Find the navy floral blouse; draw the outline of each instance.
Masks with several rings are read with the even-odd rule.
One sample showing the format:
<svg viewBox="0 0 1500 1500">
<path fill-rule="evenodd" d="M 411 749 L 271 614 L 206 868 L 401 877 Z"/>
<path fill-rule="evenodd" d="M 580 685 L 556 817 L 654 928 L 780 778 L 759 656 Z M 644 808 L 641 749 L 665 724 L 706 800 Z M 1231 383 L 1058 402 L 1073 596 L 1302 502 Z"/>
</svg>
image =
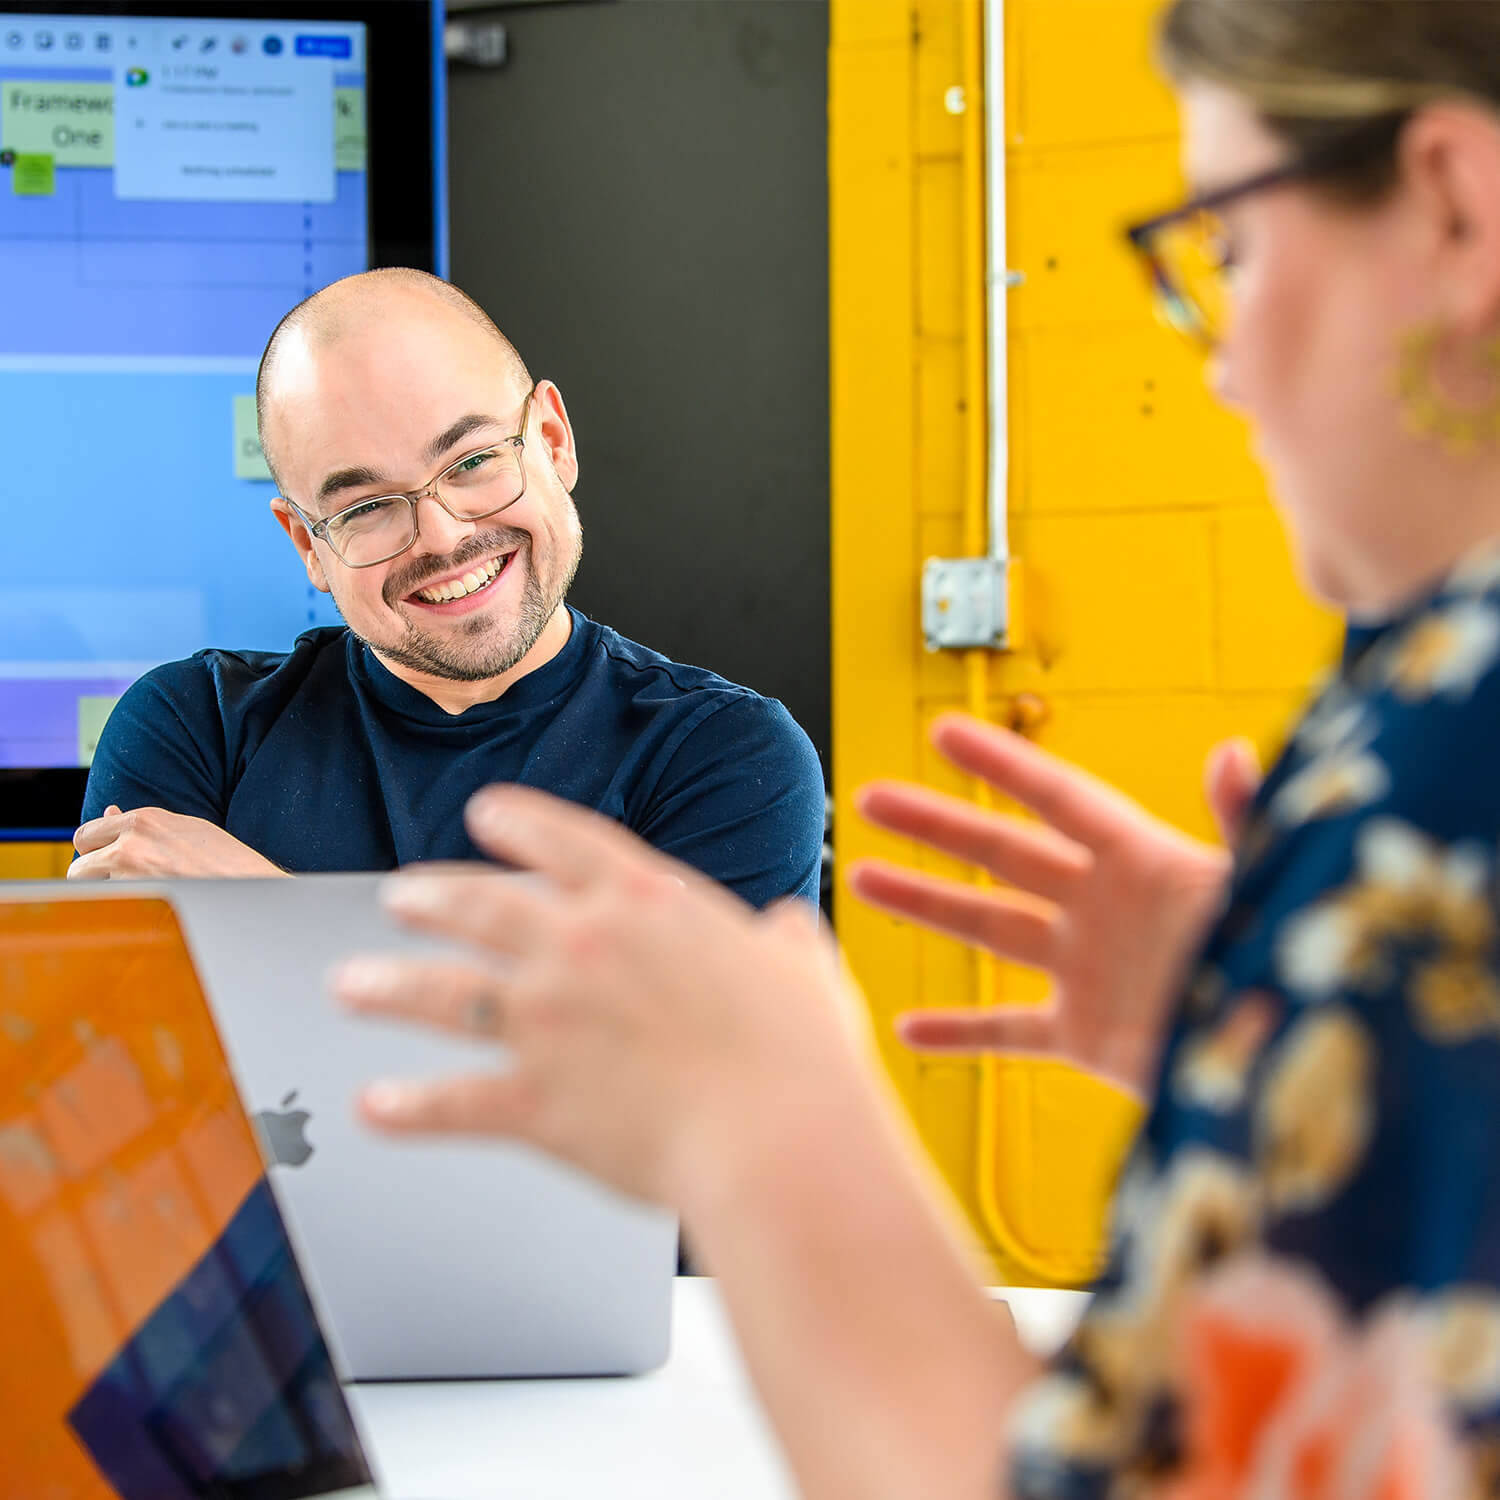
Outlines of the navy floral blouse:
<svg viewBox="0 0 1500 1500">
<path fill-rule="evenodd" d="M 1075 1340 L 1021 1402 L 1013 1422 L 1008 1493 L 1029 1500 L 1149 1496 L 1185 1500 L 1500 1496 L 1500 947 L 1500 548 L 1467 559 L 1432 598 L 1384 627 L 1350 630 L 1341 666 L 1311 707 L 1260 792 L 1238 854 L 1226 906 L 1188 983 L 1165 1047 L 1153 1109 L 1117 1191 L 1112 1260 Z"/>
</svg>

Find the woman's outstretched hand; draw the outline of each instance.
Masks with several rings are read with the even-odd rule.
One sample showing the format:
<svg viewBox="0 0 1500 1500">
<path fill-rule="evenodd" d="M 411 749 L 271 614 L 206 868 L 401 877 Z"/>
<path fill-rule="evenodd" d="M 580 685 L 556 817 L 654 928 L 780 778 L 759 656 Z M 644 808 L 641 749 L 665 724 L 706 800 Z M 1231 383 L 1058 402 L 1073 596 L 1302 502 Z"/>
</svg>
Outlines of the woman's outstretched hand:
<svg viewBox="0 0 1500 1500">
<path fill-rule="evenodd" d="M 1185 836 L 1115 790 L 1014 734 L 966 716 L 948 715 L 934 725 L 933 742 L 950 762 L 1040 816 L 1040 823 L 980 808 L 916 785 L 877 782 L 862 791 L 857 806 L 872 823 L 990 872 L 1003 886 L 984 888 L 923 874 L 881 860 L 863 860 L 850 869 L 849 886 L 863 901 L 1050 975 L 1053 989 L 1046 1005 L 912 1012 L 898 1022 L 902 1039 L 921 1050 L 1054 1055 L 1141 1095 L 1148 1089 L 1175 986 L 1221 900 L 1231 862 L 1224 851 Z M 1240 740 L 1215 750 L 1208 768 L 1209 795 L 1222 832 L 1233 841 L 1260 779 L 1253 749 Z"/>
<path fill-rule="evenodd" d="M 419 869 L 393 877 L 386 889 L 386 904 L 408 927 L 465 945 L 473 959 L 370 957 L 340 970 L 336 990 L 355 1010 L 405 1019 L 508 1048 L 508 1066 L 482 1065 L 470 1076 L 384 1083 L 365 1092 L 363 1107 L 370 1121 L 393 1131 L 509 1136 L 543 1148 L 625 1190 L 690 1212 L 738 1152 L 778 1149 L 853 1095 L 875 1094 L 859 1000 L 813 910 L 798 900 L 759 913 L 710 879 L 666 857 L 600 815 L 523 787 L 481 791 L 469 804 L 467 826 L 479 847 L 510 867 L 510 873 L 476 864 Z M 517 879 L 518 868 L 541 878 Z"/>
</svg>

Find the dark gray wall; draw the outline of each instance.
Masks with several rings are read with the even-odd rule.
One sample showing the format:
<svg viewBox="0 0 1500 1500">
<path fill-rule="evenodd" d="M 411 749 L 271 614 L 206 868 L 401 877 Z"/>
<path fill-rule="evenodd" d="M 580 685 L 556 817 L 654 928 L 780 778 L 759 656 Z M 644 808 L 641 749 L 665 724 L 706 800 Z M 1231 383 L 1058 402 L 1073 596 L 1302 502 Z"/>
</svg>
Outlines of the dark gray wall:
<svg viewBox="0 0 1500 1500">
<path fill-rule="evenodd" d="M 602 0 L 490 11 L 507 26 L 510 60 L 499 70 L 450 69 L 452 278 L 486 307 L 537 374 L 560 384 L 577 431 L 583 472 L 577 494 L 587 540 L 574 601 L 587 612 L 648 645 L 783 699 L 829 761 L 826 63 L 828 18 L 825 0 Z"/>
</svg>

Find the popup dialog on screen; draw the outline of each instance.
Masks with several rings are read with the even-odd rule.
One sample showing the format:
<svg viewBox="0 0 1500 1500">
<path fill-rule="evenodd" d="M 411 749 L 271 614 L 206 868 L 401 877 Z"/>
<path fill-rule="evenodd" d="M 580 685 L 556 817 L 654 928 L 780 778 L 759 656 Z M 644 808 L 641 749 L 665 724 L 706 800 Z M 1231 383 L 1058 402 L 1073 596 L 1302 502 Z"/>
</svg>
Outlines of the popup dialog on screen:
<svg viewBox="0 0 1500 1500">
<path fill-rule="evenodd" d="M 332 62 L 325 57 L 305 57 L 292 69 L 274 57 L 247 54 L 239 57 L 184 61 L 164 60 L 146 75 L 132 80 L 122 68 L 117 98 L 116 194 L 123 199 L 331 202 L 335 195 L 334 88 Z"/>
</svg>

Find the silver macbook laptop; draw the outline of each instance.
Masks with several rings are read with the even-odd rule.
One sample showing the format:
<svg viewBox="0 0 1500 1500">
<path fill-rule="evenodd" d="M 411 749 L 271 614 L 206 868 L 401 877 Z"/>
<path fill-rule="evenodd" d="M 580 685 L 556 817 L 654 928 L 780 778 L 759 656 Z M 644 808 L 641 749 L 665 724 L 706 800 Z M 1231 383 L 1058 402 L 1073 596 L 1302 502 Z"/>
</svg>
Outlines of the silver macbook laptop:
<svg viewBox="0 0 1500 1500">
<path fill-rule="evenodd" d="M 436 945 L 396 929 L 378 907 L 378 876 L 355 875 L 273 880 L 193 881 L 115 885 L 115 896 L 163 892 L 178 915 L 244 1102 L 258 1124 L 270 1179 L 320 1316 L 346 1377 L 356 1380 L 629 1374 L 656 1367 L 668 1353 L 677 1232 L 672 1216 L 628 1200 L 522 1146 L 484 1142 L 394 1141 L 367 1130 L 353 1114 L 356 1090 L 374 1078 L 473 1072 L 496 1058 L 491 1050 L 404 1026 L 351 1019 L 336 1007 L 326 991 L 326 973 L 340 960 L 357 951 L 434 951 Z M 89 899 L 88 887 L 53 887 L 71 899 Z"/>
<path fill-rule="evenodd" d="M 628 1200 L 524 1147 L 490 1142 L 392 1141 L 360 1124 L 353 1113 L 356 1092 L 377 1076 L 437 1076 L 484 1067 L 496 1052 L 402 1025 L 352 1019 L 331 1002 L 325 981 L 332 966 L 358 950 L 432 951 L 434 946 L 396 928 L 378 907 L 379 876 L 351 875 L 272 880 L 170 882 L 167 888 L 198 966 L 243 1098 L 261 1127 L 271 1177 L 335 1348 L 353 1380 L 630 1374 L 658 1366 L 667 1356 L 678 1227 L 671 1216 Z"/>
</svg>

